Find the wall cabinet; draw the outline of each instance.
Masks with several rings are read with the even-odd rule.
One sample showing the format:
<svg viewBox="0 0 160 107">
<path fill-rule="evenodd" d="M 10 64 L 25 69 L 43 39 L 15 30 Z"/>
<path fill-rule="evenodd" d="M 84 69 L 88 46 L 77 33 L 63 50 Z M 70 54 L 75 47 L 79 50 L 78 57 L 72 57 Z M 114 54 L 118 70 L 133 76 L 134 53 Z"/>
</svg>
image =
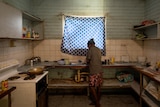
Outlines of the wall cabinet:
<svg viewBox="0 0 160 107">
<path fill-rule="evenodd" d="M 43 24 L 43 20 L 42 20 L 39 18 L 26 12 L 24 12 L 13 7 L 5 3 L 1 2 L 0 3 L 0 35 L 0 39 L 19 39 L 36 40 L 42 40 L 44 35 Z M 35 33 L 33 33 L 37 35 L 33 37 L 32 37 L 33 29 Z M 27 34 L 28 30 L 30 34 L 28 37 Z M 26 32 L 24 32 L 24 27 L 25 29 Z M 26 33 L 25 34 L 25 35 L 22 34 Z"/>
<path fill-rule="evenodd" d="M 155 23 L 147 25 L 134 28 L 133 30 L 137 32 L 135 33 L 133 38 L 139 40 L 145 40 L 156 39 L 160 39 L 160 23 L 158 22 L 159 23 Z"/>
<path fill-rule="evenodd" d="M 0 18 L 0 37 L 3 38 L 20 38 L 22 33 L 22 15 L 21 11 L 4 3 L 2 2 L 0 2 L 0 15 L 1 13 Z"/>
</svg>

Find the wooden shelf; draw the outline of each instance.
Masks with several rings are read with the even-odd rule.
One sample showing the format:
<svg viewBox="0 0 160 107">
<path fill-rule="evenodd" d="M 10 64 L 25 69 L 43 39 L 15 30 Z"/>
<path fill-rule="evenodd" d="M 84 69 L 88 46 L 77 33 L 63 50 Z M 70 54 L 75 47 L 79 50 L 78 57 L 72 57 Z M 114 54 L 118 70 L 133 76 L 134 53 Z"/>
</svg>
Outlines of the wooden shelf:
<svg viewBox="0 0 160 107">
<path fill-rule="evenodd" d="M 159 34 L 160 26 L 160 22 L 158 22 L 156 23 L 151 24 L 144 26 L 142 26 L 134 28 L 133 29 L 136 33 L 134 35 L 133 39 L 136 40 L 160 40 L 160 32 Z M 143 36 L 146 37 L 148 38 L 143 38 Z M 137 39 L 136 37 L 137 35 Z"/>
<path fill-rule="evenodd" d="M 19 40 L 34 40 L 32 41 L 44 40 L 41 38 L 17 38 L 5 37 L 0 37 L 0 39 L 6 39 Z"/>
<path fill-rule="evenodd" d="M 154 23 L 152 24 L 151 24 L 139 27 L 135 28 L 132 29 L 136 30 L 145 29 L 145 28 L 157 25 L 160 23 Z"/>
</svg>

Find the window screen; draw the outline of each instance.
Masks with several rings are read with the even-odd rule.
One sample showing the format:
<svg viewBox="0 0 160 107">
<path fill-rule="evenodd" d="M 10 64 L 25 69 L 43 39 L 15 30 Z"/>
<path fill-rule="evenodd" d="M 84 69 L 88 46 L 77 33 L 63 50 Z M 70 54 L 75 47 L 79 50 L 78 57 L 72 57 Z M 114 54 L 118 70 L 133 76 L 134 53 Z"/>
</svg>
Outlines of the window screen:
<svg viewBox="0 0 160 107">
<path fill-rule="evenodd" d="M 93 38 L 97 47 L 101 49 L 102 55 L 105 55 L 105 17 L 81 17 L 65 16 L 64 19 L 64 32 L 61 46 L 61 50 L 64 54 L 65 53 L 72 55 L 82 56 L 86 56 L 87 50 L 88 50 L 87 43 L 89 40 Z"/>
</svg>

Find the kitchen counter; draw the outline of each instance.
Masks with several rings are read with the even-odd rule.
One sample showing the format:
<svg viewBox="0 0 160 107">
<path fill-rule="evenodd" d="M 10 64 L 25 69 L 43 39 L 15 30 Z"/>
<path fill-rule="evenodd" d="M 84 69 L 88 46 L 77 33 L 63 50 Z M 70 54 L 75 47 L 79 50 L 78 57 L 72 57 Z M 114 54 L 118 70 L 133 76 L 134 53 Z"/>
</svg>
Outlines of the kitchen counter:
<svg viewBox="0 0 160 107">
<path fill-rule="evenodd" d="M 154 71 L 143 66 L 141 66 L 137 63 L 113 63 L 115 64 L 106 65 L 102 65 L 103 68 L 125 68 L 130 67 L 135 69 L 141 73 L 145 74 L 146 75 L 160 83 L 160 71 Z M 88 66 L 85 64 L 81 64 L 65 65 L 61 65 L 53 61 L 46 61 L 48 62 L 43 62 L 35 64 L 34 65 L 34 66 L 27 65 L 21 66 L 18 68 L 19 73 L 20 72 L 25 72 L 34 67 L 44 67 L 59 68 L 64 68 L 75 69 L 79 70 L 80 69 L 86 68 Z"/>
<path fill-rule="evenodd" d="M 142 74 L 146 76 L 159 83 L 160 83 L 160 71 L 156 71 L 148 67 L 147 69 L 147 67 L 133 66 L 131 67 L 135 69 L 138 71 Z"/>
<path fill-rule="evenodd" d="M 102 67 L 104 71 L 104 80 L 103 87 L 104 89 L 109 88 L 132 88 L 140 97 L 142 99 L 146 100 L 146 102 L 152 105 L 157 105 L 145 94 L 144 96 L 144 91 L 142 87 L 143 77 L 146 76 L 152 80 L 157 82 L 159 85 L 160 81 L 160 71 L 156 71 L 152 68 L 154 67 L 149 67 L 141 66 L 140 64 L 136 63 L 113 63 L 115 64 L 106 65 L 102 65 Z M 49 73 L 50 73 L 48 83 L 49 81 L 48 88 L 60 89 L 58 88 L 84 88 L 88 87 L 88 83 L 84 81 L 85 82 L 75 82 L 74 77 L 75 74 L 82 69 L 88 67 L 87 65 L 83 64 L 64 65 L 61 65 L 55 62 L 44 62 L 36 64 L 33 67 L 35 67 L 37 66 L 50 67 L 52 68 Z M 123 70 L 127 70 L 132 72 L 135 76 L 135 81 L 128 83 L 123 83 L 119 81 L 115 78 L 115 73 L 118 71 L 125 71 Z M 31 68 L 33 68 L 30 66 L 22 66 L 18 69 L 22 71 L 27 70 L 28 70 Z M 66 80 L 68 79 L 72 78 L 71 79 L 73 80 Z M 154 97 L 154 94 L 150 94 L 153 95 Z"/>
<path fill-rule="evenodd" d="M 104 68 L 115 67 L 129 67 L 134 66 L 139 64 L 135 63 L 113 63 L 115 64 L 110 64 L 108 65 L 102 64 L 103 69 Z M 75 69 L 73 68 L 77 69 L 75 68 L 79 69 L 87 67 L 87 65 L 85 64 L 80 64 L 66 65 L 54 64 L 54 67 L 57 68 L 71 68 Z"/>
<path fill-rule="evenodd" d="M 74 64 L 70 65 L 72 64 L 66 65 L 61 65 L 53 61 L 46 61 L 48 62 L 43 62 L 32 65 L 34 66 L 26 65 L 20 66 L 18 69 L 18 71 L 27 71 L 32 68 L 35 67 L 39 66 L 42 67 L 46 67 L 59 68 L 59 67 L 66 68 L 79 68 L 77 67 L 81 68 L 84 68 L 88 66 L 85 64 Z M 128 67 L 136 65 L 139 65 L 136 63 L 116 63 L 112 64 L 106 65 L 103 64 L 102 66 L 103 68 L 108 67 Z"/>
</svg>

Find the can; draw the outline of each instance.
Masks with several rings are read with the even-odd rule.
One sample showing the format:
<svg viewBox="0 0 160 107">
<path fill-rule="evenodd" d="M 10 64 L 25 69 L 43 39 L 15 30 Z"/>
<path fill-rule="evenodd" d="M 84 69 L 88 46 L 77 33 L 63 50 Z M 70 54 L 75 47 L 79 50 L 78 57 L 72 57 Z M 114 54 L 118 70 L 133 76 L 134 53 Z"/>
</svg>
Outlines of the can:
<svg viewBox="0 0 160 107">
<path fill-rule="evenodd" d="M 5 80 L 1 82 L 2 91 L 4 91 L 8 89 L 8 82 L 9 81 Z"/>
</svg>

